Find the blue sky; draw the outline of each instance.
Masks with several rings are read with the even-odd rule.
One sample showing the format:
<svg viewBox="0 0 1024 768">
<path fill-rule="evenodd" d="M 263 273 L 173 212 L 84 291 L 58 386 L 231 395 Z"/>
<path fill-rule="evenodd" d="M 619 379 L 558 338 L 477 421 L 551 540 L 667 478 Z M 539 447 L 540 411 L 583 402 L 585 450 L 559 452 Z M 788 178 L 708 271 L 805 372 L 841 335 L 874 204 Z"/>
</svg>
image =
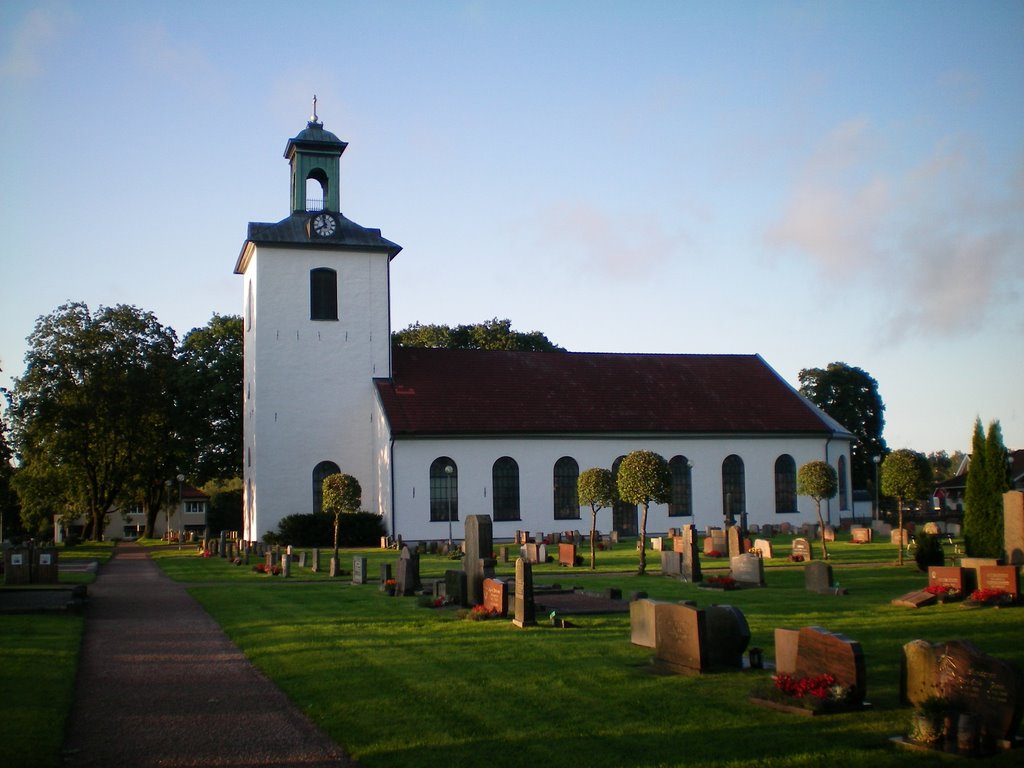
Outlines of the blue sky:
<svg viewBox="0 0 1024 768">
<path fill-rule="evenodd" d="M 886 407 L 885 437 L 892 448 L 967 450 L 975 417 L 1000 420 L 1008 447 L 1024 447 L 1024 2 L 1008 2 L 303 2 L 6 2 L 0 4 L 0 216 L 0 385 L 22 373 L 26 341 L 37 319 L 69 300 L 140 306 L 182 335 L 220 313 L 241 313 L 242 280 L 231 272 L 250 221 L 278 221 L 290 212 L 286 140 L 305 127 L 314 93 L 326 128 L 351 144 L 342 159 L 342 211 L 405 248 L 392 264 L 392 319 L 395 329 L 414 323 L 472 323 L 500 316 L 576 351 L 759 353 L 794 386 L 800 369 L 842 360 L 875 376 Z"/>
</svg>

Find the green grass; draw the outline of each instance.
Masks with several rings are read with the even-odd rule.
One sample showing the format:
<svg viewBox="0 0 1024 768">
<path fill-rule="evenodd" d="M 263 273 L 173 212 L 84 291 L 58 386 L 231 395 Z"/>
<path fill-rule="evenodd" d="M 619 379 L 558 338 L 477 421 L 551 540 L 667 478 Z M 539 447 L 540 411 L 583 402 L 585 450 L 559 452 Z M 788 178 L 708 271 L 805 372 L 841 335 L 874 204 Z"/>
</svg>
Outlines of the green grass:
<svg viewBox="0 0 1024 768">
<path fill-rule="evenodd" d="M 861 642 L 867 665 L 869 712 L 806 718 L 749 705 L 747 694 L 768 672 L 730 672 L 691 677 L 656 675 L 650 662 L 652 650 L 631 645 L 628 615 L 573 617 L 574 629 L 556 629 L 543 621 L 536 628 L 516 629 L 509 621 L 461 622 L 453 611 L 419 608 L 415 599 L 388 598 L 374 583 L 360 586 L 295 567 L 291 579 L 261 575 L 220 558 L 197 558 L 194 548 L 154 546 L 151 554 L 169 575 L 184 582 L 258 668 L 274 680 L 307 715 L 369 768 L 487 765 L 494 768 L 532 764 L 618 768 L 760 766 L 776 768 L 830 764 L 876 768 L 936 765 L 951 759 L 895 749 L 887 739 L 903 732 L 910 711 L 897 702 L 901 646 L 911 640 L 969 639 L 986 652 L 1024 665 L 1024 609 L 965 610 L 955 603 L 915 610 L 891 606 L 889 600 L 926 583 L 911 561 L 902 568 L 894 566 L 895 549 L 887 544 L 853 545 L 843 540 L 830 547 L 836 580 L 850 592 L 847 596 L 816 595 L 804 590 L 802 566 L 786 562 L 788 539 L 775 539 L 775 559 L 766 563 L 768 588 L 714 593 L 658 575 L 658 553 L 648 553 L 649 576 L 636 577 L 637 554 L 631 541 L 598 555 L 598 570 L 561 568 L 553 563 L 534 566 L 535 582 L 647 592 L 652 598 L 736 605 L 745 613 L 755 644 L 773 658 L 773 628 L 820 625 Z M 0 682 L 6 692 L 30 688 L 42 706 L 26 708 L 9 693 L 0 708 L 0 765 L 30 749 L 37 765 L 59 766 L 59 728 L 69 707 L 81 621 L 75 617 L 0 617 L 0 644 L 5 662 Z M 352 554 L 367 556 L 370 578 L 378 576 L 380 563 L 397 563 L 396 551 L 343 550 L 340 565 L 350 572 Z M 420 572 L 428 579 L 461 565 L 442 557 L 423 555 Z M 1020 765 L 1022 754 L 1006 754 L 985 762 L 988 766 Z M 727 560 L 703 560 L 704 569 L 727 568 Z M 498 575 L 513 575 L 513 563 L 498 563 Z M 331 552 L 322 550 L 324 569 Z"/>
</svg>

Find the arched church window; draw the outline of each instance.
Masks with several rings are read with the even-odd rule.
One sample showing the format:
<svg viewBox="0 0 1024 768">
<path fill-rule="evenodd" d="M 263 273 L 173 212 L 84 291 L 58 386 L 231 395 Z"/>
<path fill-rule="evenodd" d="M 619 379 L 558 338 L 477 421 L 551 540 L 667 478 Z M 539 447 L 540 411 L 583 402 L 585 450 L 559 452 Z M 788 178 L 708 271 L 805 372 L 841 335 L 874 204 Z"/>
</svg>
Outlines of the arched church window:
<svg viewBox="0 0 1024 768">
<path fill-rule="evenodd" d="M 838 460 L 837 477 L 838 475 L 838 497 L 840 510 L 849 510 L 849 504 L 847 478 L 847 464 L 845 456 L 840 456 Z"/>
<path fill-rule="evenodd" d="M 310 271 L 310 320 L 338 320 L 337 274 L 334 269 L 324 268 L 315 268 Z"/>
<path fill-rule="evenodd" d="M 671 477 L 671 495 L 668 512 L 668 516 L 692 516 L 692 465 L 685 456 L 676 455 L 669 462 Z"/>
<path fill-rule="evenodd" d="M 559 459 L 555 464 L 553 474 L 553 513 L 554 519 L 580 519 L 580 512 L 577 484 L 579 472 L 578 462 L 571 457 L 566 456 Z"/>
<path fill-rule="evenodd" d="M 455 521 L 459 520 L 458 511 L 458 471 L 457 466 L 453 460 L 445 455 L 434 460 L 431 464 L 429 472 L 430 478 L 430 521 Z"/>
<path fill-rule="evenodd" d="M 312 475 L 312 483 L 313 513 L 322 513 L 323 499 L 322 485 L 325 478 L 333 474 L 340 474 L 341 471 L 338 465 L 330 461 L 321 461 L 314 467 Z"/>
<path fill-rule="evenodd" d="M 723 461 L 722 472 L 723 515 L 730 522 L 739 522 L 741 517 L 745 510 L 745 474 L 744 463 L 740 457 L 734 454 L 729 456 Z"/>
<path fill-rule="evenodd" d="M 498 459 L 492 466 L 492 498 L 493 520 L 498 521 L 513 521 L 520 520 L 519 468 L 517 462 L 510 457 L 506 456 Z"/>
<path fill-rule="evenodd" d="M 786 453 L 777 458 L 774 469 L 775 483 L 775 512 L 779 514 L 794 513 L 798 512 L 796 486 L 796 466 L 794 458 Z"/>
</svg>

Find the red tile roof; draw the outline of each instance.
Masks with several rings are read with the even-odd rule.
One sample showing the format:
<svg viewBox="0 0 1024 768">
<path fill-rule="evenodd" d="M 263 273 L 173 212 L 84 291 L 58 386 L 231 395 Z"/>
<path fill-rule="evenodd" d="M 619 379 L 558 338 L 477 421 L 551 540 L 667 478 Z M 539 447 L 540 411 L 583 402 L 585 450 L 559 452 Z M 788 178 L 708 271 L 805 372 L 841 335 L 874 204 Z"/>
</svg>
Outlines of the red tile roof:
<svg viewBox="0 0 1024 768">
<path fill-rule="evenodd" d="M 409 348 L 394 349 L 392 380 L 378 379 L 376 384 L 393 436 L 436 435 L 671 433 L 709 434 L 832 433 L 843 429 L 802 397 L 757 355 L 674 355 L 488 351 Z"/>
</svg>

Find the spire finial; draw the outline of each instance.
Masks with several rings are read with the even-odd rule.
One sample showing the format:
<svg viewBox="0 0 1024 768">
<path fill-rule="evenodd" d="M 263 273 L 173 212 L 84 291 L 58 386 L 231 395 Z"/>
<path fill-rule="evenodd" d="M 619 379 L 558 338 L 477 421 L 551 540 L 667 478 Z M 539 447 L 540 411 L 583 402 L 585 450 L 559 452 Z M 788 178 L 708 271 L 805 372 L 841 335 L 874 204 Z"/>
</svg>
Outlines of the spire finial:
<svg viewBox="0 0 1024 768">
<path fill-rule="evenodd" d="M 312 115 L 309 121 L 309 127 L 322 127 L 322 123 L 318 120 L 317 111 L 317 97 L 314 93 L 312 101 Z"/>
</svg>

